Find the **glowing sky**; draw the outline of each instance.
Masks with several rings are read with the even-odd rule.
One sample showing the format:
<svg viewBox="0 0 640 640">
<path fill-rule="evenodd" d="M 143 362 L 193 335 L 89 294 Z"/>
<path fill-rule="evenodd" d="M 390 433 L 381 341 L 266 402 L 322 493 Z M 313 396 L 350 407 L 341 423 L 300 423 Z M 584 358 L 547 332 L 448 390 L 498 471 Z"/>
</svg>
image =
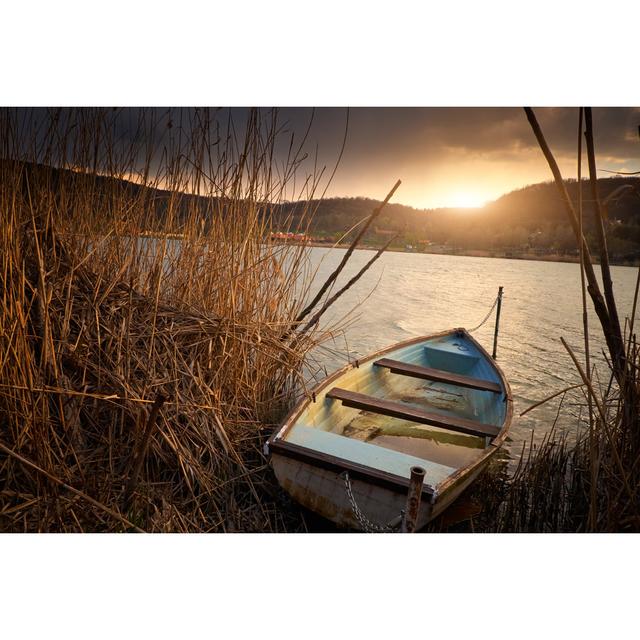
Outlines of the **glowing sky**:
<svg viewBox="0 0 640 640">
<path fill-rule="evenodd" d="M 327 196 L 363 196 L 382 198 L 398 177 L 403 183 L 393 201 L 421 208 L 448 206 L 476 206 L 522 186 L 551 179 L 551 175 L 521 108 L 350 108 L 346 149 Z M 594 126 L 598 168 L 625 171 L 640 170 L 640 139 L 638 135 L 640 108 L 594 108 Z M 535 110 L 541 126 L 566 178 L 576 177 L 576 161 L 578 109 L 574 108 L 541 108 Z M 317 144 L 320 162 L 330 166 L 334 164 L 344 135 L 346 116 L 345 108 L 320 108 L 315 110 L 309 138 L 310 144 Z M 313 110 L 305 108 L 281 108 L 280 115 L 290 131 L 304 133 Z"/>
<path fill-rule="evenodd" d="M 551 175 L 522 109 L 507 107 L 474 108 L 377 108 L 305 108 L 281 107 L 277 113 L 280 135 L 274 158 L 276 163 L 285 164 L 292 135 L 298 145 L 307 133 L 303 149 L 308 158 L 299 169 L 300 183 L 315 168 L 326 166 L 323 183 L 315 196 L 322 192 L 339 156 L 349 115 L 344 152 L 334 177 L 326 192 L 327 196 L 360 196 L 382 199 L 398 178 L 403 182 L 392 201 L 421 208 L 478 206 L 516 188 L 551 179 Z M 601 170 L 640 171 L 640 108 L 599 108 L 593 110 L 596 153 L 601 177 L 609 175 Z M 565 178 L 576 178 L 576 161 L 578 108 L 535 108 L 540 124 Z M 153 117 L 160 125 L 157 130 L 166 132 L 169 121 L 182 132 L 194 119 L 194 109 L 153 107 Z M 226 107 L 221 109 L 210 108 L 210 115 L 226 131 L 231 121 L 233 130 L 242 137 L 250 109 L 242 107 Z M 116 117 L 118 138 L 125 142 L 134 135 L 138 108 L 123 108 Z M 41 124 L 47 110 L 38 110 L 33 121 L 29 109 L 21 113 L 25 123 L 43 132 L 49 129 Z M 266 122 L 273 116 L 272 108 L 260 108 Z M 297 199 L 302 196 L 293 190 L 286 198 Z"/>
</svg>

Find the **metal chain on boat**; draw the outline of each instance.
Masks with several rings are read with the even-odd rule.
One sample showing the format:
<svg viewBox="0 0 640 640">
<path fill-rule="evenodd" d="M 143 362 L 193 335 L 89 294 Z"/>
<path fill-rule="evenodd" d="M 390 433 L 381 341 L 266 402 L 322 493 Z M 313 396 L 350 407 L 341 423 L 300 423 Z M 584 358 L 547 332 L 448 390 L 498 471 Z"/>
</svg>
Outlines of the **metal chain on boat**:
<svg viewBox="0 0 640 640">
<path fill-rule="evenodd" d="M 374 533 L 393 532 L 397 530 L 399 526 L 381 525 L 370 520 L 361 510 L 357 504 L 354 497 L 348 472 L 344 471 L 340 476 L 344 479 L 346 492 L 353 514 L 365 532 Z"/>
<path fill-rule="evenodd" d="M 492 314 L 499 300 L 500 296 L 499 294 L 495 299 L 492 306 L 483 320 L 476 326 L 470 329 L 466 329 L 468 333 L 472 333 L 481 327 L 488 321 Z"/>
</svg>

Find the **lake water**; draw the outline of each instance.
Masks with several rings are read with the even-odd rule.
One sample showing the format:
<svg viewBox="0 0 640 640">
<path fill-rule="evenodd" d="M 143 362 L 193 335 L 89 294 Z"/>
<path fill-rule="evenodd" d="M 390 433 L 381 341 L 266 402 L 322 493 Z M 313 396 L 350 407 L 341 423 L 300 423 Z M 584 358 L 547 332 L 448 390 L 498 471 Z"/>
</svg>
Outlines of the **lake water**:
<svg viewBox="0 0 640 640">
<path fill-rule="evenodd" d="M 474 328 L 485 316 L 495 299 L 499 285 L 504 286 L 497 359 L 511 385 L 514 401 L 514 419 L 506 449 L 513 461 L 520 455 L 524 441 L 540 441 L 556 419 L 560 397 L 521 417 L 520 413 L 534 403 L 581 380 L 560 340 L 562 335 L 583 362 L 582 314 L 579 264 L 426 254 L 390 252 L 383 255 L 353 288 L 336 302 L 324 320 L 324 326 L 336 323 L 351 311 L 349 327 L 313 354 L 322 367 L 321 376 L 342 366 L 350 359 L 361 357 L 393 343 L 455 327 Z M 621 321 L 631 313 L 637 268 L 611 267 Z M 315 291 L 339 263 L 346 250 L 314 248 L 309 251 L 310 267 L 315 270 Z M 583 395 L 578 391 L 567 395 L 557 421 L 557 428 L 575 436 Z M 592 357 L 603 374 L 603 384 L 608 383 L 602 352 L 604 342 L 588 297 Z M 334 287 L 335 292 L 374 255 L 371 251 L 357 250 Z M 491 353 L 495 314 L 472 335 Z"/>
</svg>

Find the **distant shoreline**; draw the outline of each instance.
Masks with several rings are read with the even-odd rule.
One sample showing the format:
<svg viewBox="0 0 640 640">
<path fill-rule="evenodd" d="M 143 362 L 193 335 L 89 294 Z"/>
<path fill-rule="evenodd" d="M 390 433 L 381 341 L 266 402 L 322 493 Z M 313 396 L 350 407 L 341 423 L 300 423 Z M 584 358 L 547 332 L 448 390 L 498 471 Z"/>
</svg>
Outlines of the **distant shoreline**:
<svg viewBox="0 0 640 640">
<path fill-rule="evenodd" d="M 461 250 L 450 251 L 434 250 L 415 250 L 398 247 L 388 247 L 385 251 L 392 252 L 451 256 L 470 257 L 495 258 L 513 260 L 520 260 L 549 262 L 572 263 L 578 264 L 580 260 L 578 255 L 558 254 L 541 254 L 513 251 Z M 346 249 L 351 245 L 347 243 L 334 244 L 319 242 L 303 242 L 287 241 L 280 243 L 297 246 L 306 246 L 317 248 L 335 249 L 333 248 Z M 182 240 L 183 234 L 146 231 L 140 235 L 146 238 L 164 238 Z M 640 267 L 640 259 L 626 260 L 618 260 L 611 258 L 609 263 L 614 266 Z M 359 250 L 378 251 L 382 246 L 361 245 L 356 248 Z M 598 256 L 592 255 L 593 264 L 599 264 Z"/>
<path fill-rule="evenodd" d="M 470 250 L 443 251 L 433 250 L 423 250 L 417 251 L 396 247 L 389 247 L 386 251 L 393 252 L 423 254 L 468 257 L 497 258 L 502 259 L 570 263 L 578 264 L 580 261 L 579 256 L 560 254 L 539 254 L 511 251 L 508 256 L 502 251 Z M 335 248 L 348 249 L 349 243 L 332 244 L 317 242 L 307 242 L 306 246 L 331 249 Z M 622 261 L 611 259 L 610 264 L 615 266 L 640 267 L 640 259 Z M 356 247 L 360 250 L 377 251 L 382 247 L 367 245 Z M 593 264 L 599 264 L 598 256 L 592 255 Z M 301 243 L 288 243 L 292 245 Z"/>
</svg>

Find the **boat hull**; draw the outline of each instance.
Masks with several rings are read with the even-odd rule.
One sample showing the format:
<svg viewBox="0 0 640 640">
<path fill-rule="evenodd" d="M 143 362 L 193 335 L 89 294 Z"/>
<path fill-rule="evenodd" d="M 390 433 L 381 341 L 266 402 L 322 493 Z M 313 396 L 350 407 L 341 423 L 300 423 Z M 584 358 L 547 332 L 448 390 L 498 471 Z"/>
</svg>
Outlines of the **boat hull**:
<svg viewBox="0 0 640 640">
<path fill-rule="evenodd" d="M 344 477 L 340 473 L 325 469 L 275 453 L 272 457 L 272 464 L 277 478 L 280 484 L 296 502 L 332 522 L 340 528 L 371 531 L 357 519 L 347 494 Z M 361 511 L 370 521 L 379 526 L 394 525 L 406 504 L 406 496 L 394 490 L 374 485 L 362 479 L 350 478 L 351 488 L 356 503 Z M 431 518 L 432 506 L 426 501 L 422 501 L 416 526 L 423 528 Z"/>
<path fill-rule="evenodd" d="M 368 532 L 372 532 L 371 528 L 363 524 L 356 516 L 347 494 L 344 477 L 341 472 L 325 469 L 308 462 L 303 462 L 281 454 L 273 453 L 271 457 L 273 469 L 280 485 L 297 503 L 330 521 L 340 528 Z M 402 513 L 406 509 L 407 495 L 400 488 L 394 489 L 382 487 L 363 479 L 351 477 L 350 482 L 353 495 L 358 508 L 376 526 L 396 529 Z M 416 530 L 420 530 L 446 510 L 479 476 L 486 468 L 493 453 L 498 450 L 494 448 L 476 467 L 456 480 L 441 494 L 432 499 L 426 495 L 422 499 L 416 522 Z"/>
<path fill-rule="evenodd" d="M 510 388 L 502 372 L 489 355 L 464 329 L 455 329 L 391 346 L 350 365 L 328 377 L 295 407 L 268 443 L 273 468 L 280 485 L 301 505 L 343 528 L 365 531 L 396 528 L 406 507 L 410 465 L 422 466 L 426 471 L 416 529 L 421 529 L 444 511 L 477 479 L 506 438 L 513 412 Z M 452 426 L 433 430 L 425 437 L 436 437 L 439 444 L 429 450 L 416 448 L 425 446 L 425 440 L 416 441 L 415 452 L 399 452 L 385 441 L 380 448 L 368 441 L 377 432 L 368 426 L 367 439 L 349 437 L 347 421 L 357 414 L 361 429 L 365 420 L 371 421 L 371 411 L 378 416 L 375 428 L 396 436 L 415 435 L 415 427 L 407 427 L 406 419 L 440 425 L 432 413 L 409 413 L 403 408 L 415 406 L 415 389 L 410 397 L 406 390 L 416 376 L 429 378 L 425 390 L 453 384 L 477 404 L 479 417 L 485 424 L 473 423 L 471 436 L 466 433 L 470 420 L 449 420 Z M 398 392 L 398 384 L 405 384 L 398 396 L 404 403 L 398 416 L 398 402 L 380 402 L 386 392 Z M 344 474 L 348 472 L 353 501 L 349 498 Z M 477 364 L 470 372 L 465 369 L 471 355 Z M 429 345 L 430 362 L 421 351 L 423 344 Z M 380 360 L 381 356 L 401 356 L 402 360 Z M 354 408 L 342 409 L 339 400 L 348 407 L 350 400 Z M 378 365 L 398 370 L 387 373 Z M 446 422 L 452 411 L 441 412 Z M 481 438 L 488 428 L 493 433 Z"/>
</svg>

